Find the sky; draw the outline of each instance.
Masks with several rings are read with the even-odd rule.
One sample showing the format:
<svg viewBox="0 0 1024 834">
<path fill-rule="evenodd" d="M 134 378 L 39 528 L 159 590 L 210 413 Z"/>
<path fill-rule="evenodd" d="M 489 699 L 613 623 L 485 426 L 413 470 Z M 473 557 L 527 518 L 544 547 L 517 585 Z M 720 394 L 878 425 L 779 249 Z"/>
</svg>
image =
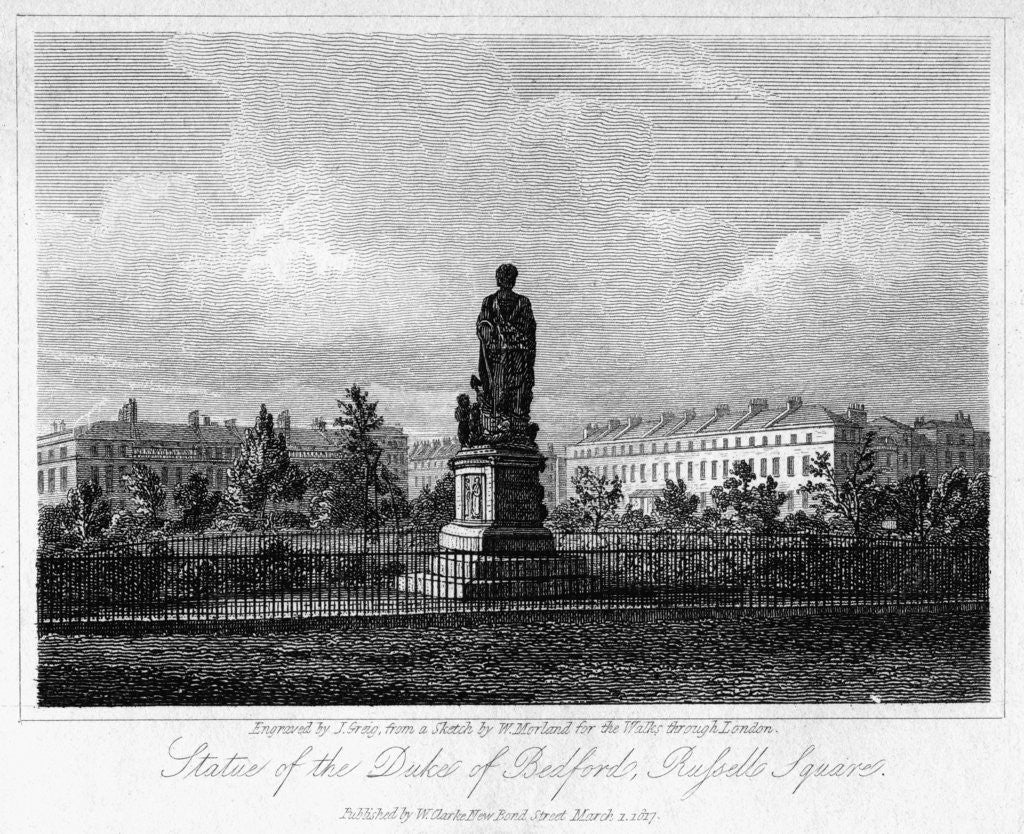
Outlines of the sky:
<svg viewBox="0 0 1024 834">
<path fill-rule="evenodd" d="M 947 417 L 960 408 L 987 424 L 989 45 L 985 38 L 614 38 L 268 34 L 40 33 L 35 42 L 35 201 L 39 258 L 39 425 L 111 419 L 129 395 L 138 399 L 141 419 L 183 421 L 189 410 L 250 424 L 263 401 L 298 424 L 337 415 L 336 400 L 353 381 L 368 387 L 388 418 L 419 438 L 454 433 L 452 411 L 476 364 L 475 318 L 500 263 L 514 262 L 539 324 L 534 416 L 544 441 L 568 441 L 589 421 L 726 403 L 739 410 L 754 396 L 780 405 L 792 394 L 839 409 L 863 401 L 872 415 Z"/>
</svg>

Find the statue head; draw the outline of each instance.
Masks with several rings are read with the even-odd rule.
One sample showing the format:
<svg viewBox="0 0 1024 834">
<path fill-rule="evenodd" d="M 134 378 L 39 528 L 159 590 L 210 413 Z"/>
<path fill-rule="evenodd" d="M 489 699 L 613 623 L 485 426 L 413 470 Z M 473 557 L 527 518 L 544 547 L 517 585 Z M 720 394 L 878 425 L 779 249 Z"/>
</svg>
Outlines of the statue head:
<svg viewBox="0 0 1024 834">
<path fill-rule="evenodd" d="M 470 405 L 470 399 L 468 395 L 464 393 L 462 393 L 457 396 L 457 405 L 461 408 L 468 409 Z"/>
<path fill-rule="evenodd" d="M 510 289 L 514 287 L 518 273 L 517 267 L 509 262 L 498 267 L 495 274 L 497 285 L 503 289 Z"/>
</svg>

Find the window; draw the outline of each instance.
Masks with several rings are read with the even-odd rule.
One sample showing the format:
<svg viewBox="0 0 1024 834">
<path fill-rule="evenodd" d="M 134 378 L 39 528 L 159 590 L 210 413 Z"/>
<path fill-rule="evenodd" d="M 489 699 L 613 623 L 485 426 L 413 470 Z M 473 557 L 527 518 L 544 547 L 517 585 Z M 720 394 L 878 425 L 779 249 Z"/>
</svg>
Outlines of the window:
<svg viewBox="0 0 1024 834">
<path fill-rule="evenodd" d="M 787 459 L 787 476 L 795 476 L 795 457 L 789 456 Z"/>
<path fill-rule="evenodd" d="M 168 482 L 168 467 L 162 467 L 160 473 L 160 479 L 162 484 L 167 486 Z"/>
<path fill-rule="evenodd" d="M 688 451 L 693 451 L 694 449 L 694 445 L 693 441 L 689 441 L 688 444 Z"/>
<path fill-rule="evenodd" d="M 966 454 L 964 450 L 959 451 L 959 460 L 962 464 L 966 462 Z"/>
<path fill-rule="evenodd" d="M 110 458 L 114 457 L 113 446 L 109 444 L 105 448 L 105 453 L 106 457 Z"/>
<path fill-rule="evenodd" d="M 98 446 L 99 445 L 92 445 L 90 448 L 90 452 L 93 457 L 97 457 L 99 455 Z"/>
<path fill-rule="evenodd" d="M 629 446 L 629 454 L 632 455 L 633 453 L 633 446 L 631 443 Z"/>
<path fill-rule="evenodd" d="M 810 456 L 805 454 L 802 458 L 802 475 L 806 476 L 810 474 Z"/>
<path fill-rule="evenodd" d="M 666 441 L 663 446 L 663 453 L 667 453 L 669 450 L 669 445 Z"/>
<path fill-rule="evenodd" d="M 775 435 L 774 442 L 776 446 L 781 445 L 782 443 L 782 439 L 781 435 Z"/>
<path fill-rule="evenodd" d="M 41 464 L 43 461 L 43 455 L 41 451 L 37 451 L 37 464 Z"/>
<path fill-rule="evenodd" d="M 945 462 L 947 467 L 952 466 L 952 453 L 949 451 L 945 451 Z"/>
<path fill-rule="evenodd" d="M 805 442 L 807 443 L 811 443 L 812 441 L 812 434 L 813 433 L 809 432 L 805 434 Z"/>
<path fill-rule="evenodd" d="M 701 450 L 705 450 L 706 448 L 706 440 L 703 440 L 702 438 L 701 443 L 701 447 L 700 445 Z"/>
<path fill-rule="evenodd" d="M 848 456 L 846 452 L 840 453 L 840 464 L 843 469 L 848 469 Z"/>
<path fill-rule="evenodd" d="M 959 445 L 965 445 L 965 435 L 960 433 L 959 438 Z"/>
<path fill-rule="evenodd" d="M 702 461 L 700 463 L 700 479 L 705 481 L 706 477 L 706 462 Z"/>
<path fill-rule="evenodd" d="M 723 459 L 722 464 L 722 476 L 724 480 L 729 474 L 729 459 Z"/>
<path fill-rule="evenodd" d="M 754 436 L 750 436 L 748 440 L 748 446 L 752 447 L 756 446 L 756 439 Z"/>
<path fill-rule="evenodd" d="M 220 447 L 215 447 L 213 455 L 215 460 L 221 460 L 222 456 L 222 451 Z"/>
<path fill-rule="evenodd" d="M 613 465 L 612 470 L 613 477 L 618 477 L 618 465 Z"/>
<path fill-rule="evenodd" d="M 670 474 L 670 463 L 667 461 L 665 461 L 662 468 L 663 474 L 662 476 L 664 480 L 668 481 Z"/>
<path fill-rule="evenodd" d="M 722 446 L 723 450 L 729 448 L 729 439 L 727 438 L 723 438 Z"/>
<path fill-rule="evenodd" d="M 919 468 L 926 468 L 926 455 L 922 452 L 919 457 Z"/>
<path fill-rule="evenodd" d="M 100 471 L 98 466 L 91 466 L 90 469 L 90 479 L 94 484 L 99 485 L 100 477 Z"/>
<path fill-rule="evenodd" d="M 776 457 L 772 459 L 772 475 L 776 477 L 780 475 L 780 458 Z"/>
<path fill-rule="evenodd" d="M 887 467 L 891 467 L 892 463 L 892 457 L 891 453 L 887 453 L 886 456 L 886 465 Z"/>
<path fill-rule="evenodd" d="M 651 480 L 655 482 L 658 478 L 658 463 L 652 463 L 651 474 Z"/>
<path fill-rule="evenodd" d="M 711 463 L 711 480 L 717 480 L 718 472 L 718 462 L 714 460 Z"/>
<path fill-rule="evenodd" d="M 636 478 L 636 464 L 630 466 L 630 482 L 635 482 Z"/>
<path fill-rule="evenodd" d="M 801 504 L 802 508 L 807 508 L 809 504 L 809 495 L 805 492 L 801 492 Z"/>
<path fill-rule="evenodd" d="M 183 481 L 183 469 L 180 467 L 176 467 L 175 472 L 175 483 L 180 485 Z"/>
<path fill-rule="evenodd" d="M 47 473 L 47 486 L 48 492 L 53 493 L 55 490 L 55 470 L 51 468 Z"/>
<path fill-rule="evenodd" d="M 693 478 L 693 461 L 687 463 L 687 480 L 692 482 Z"/>
<path fill-rule="evenodd" d="M 52 448 L 48 450 L 47 458 L 52 461 L 54 458 L 54 451 Z"/>
<path fill-rule="evenodd" d="M 952 439 L 952 435 L 948 434 L 947 433 L 946 438 L 947 445 L 952 445 L 953 441 Z"/>
<path fill-rule="evenodd" d="M 216 484 L 218 489 L 222 489 L 224 474 L 224 470 L 219 468 L 218 468 L 216 472 Z"/>
<path fill-rule="evenodd" d="M 677 481 L 680 480 L 681 472 L 681 463 L 676 461 L 675 468 L 675 478 Z"/>
<path fill-rule="evenodd" d="M 791 512 L 794 510 L 794 491 L 789 491 L 786 495 L 787 500 L 786 505 L 788 511 Z"/>
<path fill-rule="evenodd" d="M 679 452 L 680 450 L 681 452 L 681 442 L 677 441 L 675 445 L 675 451 Z"/>
<path fill-rule="evenodd" d="M 700 496 L 701 505 L 706 506 L 707 506 L 707 494 L 706 492 L 702 492 L 701 491 Z"/>
<path fill-rule="evenodd" d="M 108 493 L 112 492 L 114 487 L 114 466 L 109 465 L 104 468 L 105 489 Z"/>
<path fill-rule="evenodd" d="M 908 464 L 908 457 L 907 453 L 903 453 L 902 458 L 902 464 L 905 468 Z"/>
<path fill-rule="evenodd" d="M 43 494 L 45 490 L 45 474 L 43 470 L 39 470 L 38 475 L 38 490 L 39 494 Z M 41 452 L 40 457 L 41 459 Z"/>
<path fill-rule="evenodd" d="M 790 441 L 789 441 L 791 445 L 796 445 L 798 441 L 797 435 L 795 434 L 791 434 L 790 437 Z"/>
<path fill-rule="evenodd" d="M 767 446 L 768 444 L 768 440 L 767 436 L 762 436 L 761 446 Z"/>
<path fill-rule="evenodd" d="M 645 444 L 641 443 L 640 445 L 639 443 L 639 454 L 644 454 L 644 448 Z"/>
<path fill-rule="evenodd" d="M 68 468 L 65 466 L 60 468 L 60 487 L 62 491 L 66 491 L 68 488 Z"/>
<path fill-rule="evenodd" d="M 120 466 L 118 469 L 118 476 L 116 484 L 117 490 L 126 489 L 124 483 L 124 479 L 127 473 L 127 468 L 124 466 Z"/>
<path fill-rule="evenodd" d="M 767 471 L 768 462 L 767 458 L 760 458 L 760 473 L 761 477 L 767 477 Z"/>
<path fill-rule="evenodd" d="M 66 446 L 62 446 L 60 449 L 60 455 L 59 455 L 61 459 L 66 459 L 68 455 L 67 453 L 68 451 Z"/>
<path fill-rule="evenodd" d="M 717 439 L 712 439 L 711 444 L 711 448 L 716 450 L 717 446 Z"/>
<path fill-rule="evenodd" d="M 573 452 L 573 458 L 577 458 L 578 454 L 578 450 L 574 449 Z"/>
<path fill-rule="evenodd" d="M 128 450 L 127 446 L 123 445 L 120 448 L 120 456 L 123 457 L 127 457 L 128 455 Z"/>
</svg>

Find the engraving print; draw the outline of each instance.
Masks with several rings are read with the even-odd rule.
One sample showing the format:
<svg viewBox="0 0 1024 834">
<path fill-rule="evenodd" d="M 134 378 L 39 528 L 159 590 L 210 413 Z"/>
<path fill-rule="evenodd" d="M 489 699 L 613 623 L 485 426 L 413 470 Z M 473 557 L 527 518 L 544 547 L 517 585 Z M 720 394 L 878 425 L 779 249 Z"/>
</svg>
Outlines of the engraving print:
<svg viewBox="0 0 1024 834">
<path fill-rule="evenodd" d="M 265 32 L 186 30 L 170 17 L 150 31 L 35 25 L 26 79 L 32 94 L 20 199 L 32 208 L 38 306 L 37 501 L 36 600 L 40 707 L 460 704 L 888 704 L 987 702 L 990 693 L 990 489 L 1002 489 L 990 444 L 989 352 L 993 42 L 986 35 L 836 34 L 652 35 L 485 34 L 313 31 L 282 19 Z"/>
</svg>

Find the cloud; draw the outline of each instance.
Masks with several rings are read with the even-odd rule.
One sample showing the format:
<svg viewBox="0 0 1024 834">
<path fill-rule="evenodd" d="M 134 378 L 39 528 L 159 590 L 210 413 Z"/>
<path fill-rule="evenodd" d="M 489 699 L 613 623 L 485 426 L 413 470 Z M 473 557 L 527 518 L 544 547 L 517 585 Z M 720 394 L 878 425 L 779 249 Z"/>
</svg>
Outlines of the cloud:
<svg viewBox="0 0 1024 834">
<path fill-rule="evenodd" d="M 671 78 L 694 90 L 716 93 L 729 93 L 765 102 L 778 100 L 779 96 L 741 74 L 716 64 L 699 42 L 645 37 L 612 41 L 610 45 L 618 56 L 634 67 Z"/>
</svg>

